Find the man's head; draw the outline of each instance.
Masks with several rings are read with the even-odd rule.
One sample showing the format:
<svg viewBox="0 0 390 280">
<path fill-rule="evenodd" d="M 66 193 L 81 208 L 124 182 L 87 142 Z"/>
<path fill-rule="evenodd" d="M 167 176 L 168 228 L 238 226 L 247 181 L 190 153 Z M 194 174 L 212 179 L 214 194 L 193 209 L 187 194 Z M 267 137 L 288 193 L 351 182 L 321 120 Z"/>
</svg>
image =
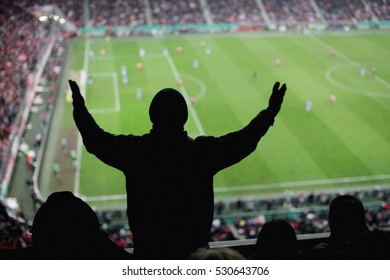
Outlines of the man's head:
<svg viewBox="0 0 390 280">
<path fill-rule="evenodd" d="M 69 191 L 54 192 L 49 196 L 44 204 L 39 209 L 36 214 L 33 222 L 32 233 L 34 258 L 39 259 L 127 259 L 128 255 L 124 250 L 118 247 L 100 227 L 97 215 L 89 205 Z"/>
<path fill-rule="evenodd" d="M 56 192 L 51 194 L 40 208 L 36 214 L 33 222 L 32 233 L 33 242 L 35 246 L 55 250 L 53 247 L 60 246 L 59 244 L 66 244 L 66 246 L 80 244 L 81 241 L 85 243 L 85 237 L 91 237 L 95 233 L 101 230 L 98 219 L 95 213 L 88 204 L 68 191 L 63 192 Z"/>
<path fill-rule="evenodd" d="M 290 223 L 285 220 L 281 219 L 275 219 L 267 222 L 263 225 L 258 235 L 256 244 L 255 249 L 256 259 L 291 259 L 296 257 L 297 255 L 298 246 L 296 234 L 293 228 Z"/>
<path fill-rule="evenodd" d="M 188 116 L 188 111 L 186 102 L 184 98 L 181 93 L 174 89 L 170 88 L 166 88 L 159 91 L 154 97 L 151 103 L 149 110 L 150 119 L 154 126 L 168 128 L 179 128 L 183 127 L 187 120 Z"/>
<path fill-rule="evenodd" d="M 359 233 L 367 230 L 366 222 L 365 217 L 365 211 L 364 207 L 362 203 L 357 197 L 350 195 L 341 195 L 332 200 L 329 208 L 329 212 L 328 216 L 331 233 L 333 237 L 338 236 L 347 236 L 351 234 Z"/>
</svg>

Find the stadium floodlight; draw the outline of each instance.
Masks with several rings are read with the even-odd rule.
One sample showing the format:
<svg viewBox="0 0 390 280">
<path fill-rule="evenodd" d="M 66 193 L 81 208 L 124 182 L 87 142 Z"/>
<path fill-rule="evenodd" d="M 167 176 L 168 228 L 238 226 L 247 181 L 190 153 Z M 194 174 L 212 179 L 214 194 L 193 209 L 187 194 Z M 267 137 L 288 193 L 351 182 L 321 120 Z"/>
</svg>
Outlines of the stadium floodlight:
<svg viewBox="0 0 390 280">
<path fill-rule="evenodd" d="M 61 26 L 61 28 L 67 31 L 76 31 L 77 27 L 68 19 L 66 17 L 59 7 L 56 5 L 44 5 L 40 6 L 35 6 L 29 9 L 29 12 L 33 15 L 38 18 L 40 22 L 45 22 L 51 19 L 56 22 L 58 22 Z"/>
<path fill-rule="evenodd" d="M 44 22 L 48 20 L 48 16 L 44 15 L 39 17 L 39 21 Z"/>
</svg>

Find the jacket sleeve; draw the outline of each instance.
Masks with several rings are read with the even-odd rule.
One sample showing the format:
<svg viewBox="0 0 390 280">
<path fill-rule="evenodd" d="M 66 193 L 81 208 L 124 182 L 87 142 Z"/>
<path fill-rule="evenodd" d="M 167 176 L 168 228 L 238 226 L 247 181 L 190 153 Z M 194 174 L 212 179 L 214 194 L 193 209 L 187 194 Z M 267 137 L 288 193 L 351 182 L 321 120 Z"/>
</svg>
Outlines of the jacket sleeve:
<svg viewBox="0 0 390 280">
<path fill-rule="evenodd" d="M 255 150 L 260 139 L 265 135 L 269 128 L 274 122 L 274 116 L 272 111 L 268 110 L 263 110 L 242 129 L 219 137 L 205 136 L 198 137 L 197 139 L 205 151 L 208 162 L 205 164 L 210 164 L 209 168 L 211 169 L 214 174 L 223 169 L 241 161 Z"/>
<path fill-rule="evenodd" d="M 81 135 L 87 151 L 95 156 L 105 163 L 118 169 L 123 170 L 124 163 L 122 162 L 125 158 L 123 155 L 127 148 L 129 150 L 129 141 L 137 137 L 132 135 L 124 136 L 126 135 L 117 135 L 109 133 L 100 128 L 84 104 L 74 105 L 73 116 L 77 127 Z"/>
</svg>

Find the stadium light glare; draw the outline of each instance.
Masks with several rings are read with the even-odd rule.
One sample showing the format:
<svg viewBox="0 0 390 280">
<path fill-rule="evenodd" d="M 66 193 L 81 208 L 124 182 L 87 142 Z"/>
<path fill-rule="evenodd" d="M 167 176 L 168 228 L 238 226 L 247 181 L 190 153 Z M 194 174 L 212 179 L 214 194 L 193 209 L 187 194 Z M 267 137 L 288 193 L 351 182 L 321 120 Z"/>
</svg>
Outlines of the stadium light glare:
<svg viewBox="0 0 390 280">
<path fill-rule="evenodd" d="M 48 16 L 40 16 L 39 19 L 39 21 L 43 22 L 48 20 Z"/>
<path fill-rule="evenodd" d="M 60 18 L 59 22 L 61 23 L 59 24 L 63 24 L 67 21 L 63 18 Z"/>
<path fill-rule="evenodd" d="M 59 21 L 60 17 L 58 15 L 54 15 L 53 18 L 55 21 Z"/>
</svg>

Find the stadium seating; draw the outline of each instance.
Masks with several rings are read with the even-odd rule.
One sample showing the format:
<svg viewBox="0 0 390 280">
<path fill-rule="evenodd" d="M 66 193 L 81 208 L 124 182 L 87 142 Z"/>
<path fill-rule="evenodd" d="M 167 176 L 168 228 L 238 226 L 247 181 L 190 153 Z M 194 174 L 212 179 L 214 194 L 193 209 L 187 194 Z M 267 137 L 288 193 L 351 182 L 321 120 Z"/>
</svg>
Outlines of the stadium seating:
<svg viewBox="0 0 390 280">
<path fill-rule="evenodd" d="M 353 17 L 353 13 L 350 7 L 345 1 L 327 0 L 317 0 L 317 4 L 321 12 L 326 20 L 349 20 Z"/>
<path fill-rule="evenodd" d="M 320 22 L 321 18 L 317 14 L 314 8 L 309 0 L 296 0 L 292 1 L 282 0 L 263 0 L 265 8 L 271 20 L 275 22 L 281 22 L 290 25 L 300 23 L 309 23 Z"/>
<path fill-rule="evenodd" d="M 23 211 L 15 200 L 16 199 L 11 199 L 1 200 L 0 198 L 0 250 L 12 250 L 24 248 L 32 244 L 31 237 L 28 231 L 28 225 L 25 217 Z"/>
<path fill-rule="evenodd" d="M 380 20 L 390 20 L 390 6 L 386 1 L 378 0 L 373 0 L 371 1 L 366 1 L 368 2 L 371 9 L 374 13 L 376 17 Z"/>
<path fill-rule="evenodd" d="M 208 1 L 209 8 L 212 15 L 212 21 L 215 23 L 237 23 L 241 21 L 249 21 L 255 23 L 261 21 L 261 16 L 259 8 L 255 1 L 227 1 L 219 0 L 217 1 Z"/>
<path fill-rule="evenodd" d="M 0 20 L 2 44 L 0 46 L 1 57 L 0 58 L 0 88 L 1 92 L 0 99 L 0 115 L 1 119 L 0 136 L 1 140 L 0 147 L 0 166 L 2 165 L 2 161 L 8 141 L 14 127 L 14 123 L 21 109 L 20 105 L 24 100 L 24 93 L 31 82 L 31 76 L 36 64 L 43 45 L 47 43 L 48 37 L 47 38 L 48 31 L 47 26 L 43 25 L 23 8 L 16 5 L 14 1 L 1 1 L 0 7 L 2 12 L 0 16 Z"/>
<path fill-rule="evenodd" d="M 210 242 L 252 239 L 256 237 L 263 224 L 271 219 L 280 218 L 284 219 L 290 222 L 294 229 L 297 235 L 319 234 L 329 232 L 328 217 L 328 206 L 330 201 L 342 193 L 328 193 L 288 195 L 284 197 L 278 197 L 258 199 L 254 200 L 250 199 L 246 199 L 238 201 L 225 201 L 225 209 L 218 213 L 218 204 L 221 202 L 216 202 L 215 207 L 216 211 L 210 234 Z M 363 202 L 367 202 L 366 209 L 366 220 L 368 225 L 371 229 L 380 228 L 386 228 L 390 226 L 390 210 L 387 204 L 388 198 L 390 195 L 390 190 L 384 189 L 375 189 L 368 191 L 356 191 L 351 193 L 362 200 Z M 112 239 L 125 248 L 132 247 L 131 232 L 127 224 L 125 210 L 105 210 L 103 211 L 97 211 L 98 216 L 103 227 L 109 232 Z"/>
<path fill-rule="evenodd" d="M 89 8 L 92 26 L 98 27 L 105 26 L 131 26 L 146 25 L 146 18 L 144 5 L 144 1 L 140 0 L 134 1 L 125 0 L 121 1 L 108 1 L 90 0 L 89 3 Z"/>
<path fill-rule="evenodd" d="M 204 24 L 206 23 L 204 15 L 199 1 L 188 1 L 180 0 L 182 1 L 166 0 L 149 0 L 152 17 L 152 25 L 175 25 L 182 24 L 180 25 L 197 24 Z"/>
</svg>

